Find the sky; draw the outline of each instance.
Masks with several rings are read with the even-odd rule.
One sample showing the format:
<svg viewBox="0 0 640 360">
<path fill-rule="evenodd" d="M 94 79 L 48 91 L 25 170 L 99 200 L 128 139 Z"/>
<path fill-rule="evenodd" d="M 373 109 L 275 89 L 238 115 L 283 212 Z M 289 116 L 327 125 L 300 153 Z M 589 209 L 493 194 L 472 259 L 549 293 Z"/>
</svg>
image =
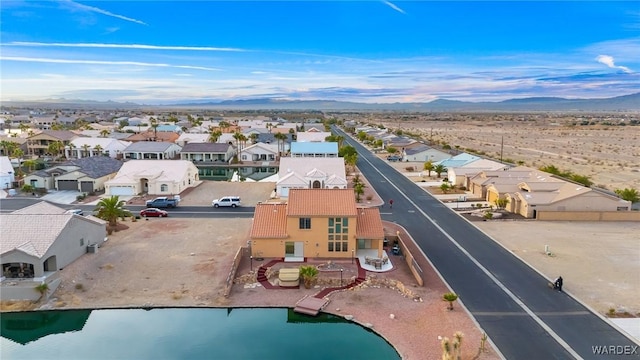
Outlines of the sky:
<svg viewBox="0 0 640 360">
<path fill-rule="evenodd" d="M 371 0 L 349 1 L 147 1 L 25 1 L 1 0 L 0 5 L 0 101 L 55 99 L 59 98 L 151 104 L 267 98 L 285 100 L 332 100 L 370 103 L 427 102 L 437 99 L 472 101 L 494 101 L 530 97 L 603 98 L 640 92 L 640 1 L 375 1 Z"/>
</svg>

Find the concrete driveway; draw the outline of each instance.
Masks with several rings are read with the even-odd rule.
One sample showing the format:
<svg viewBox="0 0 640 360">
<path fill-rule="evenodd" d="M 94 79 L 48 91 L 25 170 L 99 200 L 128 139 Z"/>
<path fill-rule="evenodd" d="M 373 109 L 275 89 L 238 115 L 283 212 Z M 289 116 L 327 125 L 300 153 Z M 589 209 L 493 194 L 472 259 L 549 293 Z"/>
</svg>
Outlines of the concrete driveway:
<svg viewBox="0 0 640 360">
<path fill-rule="evenodd" d="M 76 200 L 78 195 L 82 194 L 78 191 L 58 191 L 50 190 L 47 194 L 41 197 L 41 199 L 51 202 L 61 204 L 71 204 Z"/>
</svg>

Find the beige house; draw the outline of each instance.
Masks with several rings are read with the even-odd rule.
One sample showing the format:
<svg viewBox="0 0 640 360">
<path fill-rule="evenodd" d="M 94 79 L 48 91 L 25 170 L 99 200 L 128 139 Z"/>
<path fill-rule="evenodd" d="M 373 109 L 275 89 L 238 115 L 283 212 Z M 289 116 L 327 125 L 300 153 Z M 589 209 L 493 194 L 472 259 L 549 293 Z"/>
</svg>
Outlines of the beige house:
<svg viewBox="0 0 640 360">
<path fill-rule="evenodd" d="M 107 195 L 132 196 L 144 193 L 161 196 L 178 195 L 186 189 L 197 185 L 199 180 L 198 169 L 191 161 L 183 160 L 131 160 L 124 163 L 115 177 L 105 183 L 105 191 Z"/>
<path fill-rule="evenodd" d="M 62 131 L 46 130 L 38 134 L 28 137 L 27 142 L 27 154 L 33 156 L 40 156 L 48 154 L 51 155 L 59 155 L 57 154 L 49 154 L 48 149 L 51 143 L 59 142 L 63 145 L 60 148 L 61 155 L 65 148 L 65 147 L 69 145 L 71 141 L 80 136 L 70 131 Z"/>
<path fill-rule="evenodd" d="M 77 191 L 87 193 L 104 190 L 105 186 L 105 182 L 113 178 L 122 166 L 123 162 L 109 157 L 99 156 L 78 159 L 70 160 L 50 168 L 36 171 L 30 174 L 24 178 L 24 183 L 40 189 L 53 190 L 64 190 Z"/>
<path fill-rule="evenodd" d="M 40 284 L 47 283 L 50 295 L 60 283 L 57 271 L 65 267 L 87 252 L 95 252 L 106 236 L 106 222 L 92 216 L 85 217 L 68 213 L 63 209 L 45 202 L 40 203 L 6 214 L 0 214 L 0 223 L 2 223 L 2 240 L 0 244 L 0 259 L 3 271 L 0 283 L 0 299 L 5 300 L 37 300 L 41 295 L 33 289 Z"/>
<path fill-rule="evenodd" d="M 327 189 L 291 189 L 287 204 L 273 203 L 257 204 L 250 234 L 251 255 L 257 257 L 281 257 L 292 260 L 301 260 L 305 258 L 348 258 L 357 257 L 359 250 L 376 250 L 381 258 L 383 254 L 384 230 L 378 208 L 357 208 L 353 189 L 331 190 Z"/>
<path fill-rule="evenodd" d="M 505 210 L 519 214 L 527 218 L 538 218 L 539 212 L 575 213 L 576 215 L 566 220 L 581 220 L 582 213 L 631 211 L 631 202 L 623 200 L 613 195 L 578 184 L 556 178 L 547 173 L 525 167 L 519 167 L 508 170 L 485 171 L 470 179 L 470 189 L 475 195 L 480 196 L 488 202 L 493 203 L 499 198 L 505 198 L 509 200 Z"/>
</svg>

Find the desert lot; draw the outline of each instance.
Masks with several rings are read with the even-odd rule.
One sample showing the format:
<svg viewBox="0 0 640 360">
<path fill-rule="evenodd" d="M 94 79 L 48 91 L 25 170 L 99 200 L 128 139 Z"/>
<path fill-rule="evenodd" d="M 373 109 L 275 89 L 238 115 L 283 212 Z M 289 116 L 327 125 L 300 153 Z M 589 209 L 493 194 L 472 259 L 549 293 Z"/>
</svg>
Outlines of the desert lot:
<svg viewBox="0 0 640 360">
<path fill-rule="evenodd" d="M 502 157 L 504 161 L 523 162 L 525 166 L 537 168 L 547 165 L 555 165 L 558 169 L 589 177 L 596 186 L 611 190 L 630 188 L 640 189 L 640 126 L 621 126 L 597 125 L 581 126 L 572 124 L 592 118 L 588 114 L 572 116 L 568 115 L 539 113 L 541 114 L 429 114 L 408 116 L 400 120 L 373 116 L 366 120 L 371 124 L 381 123 L 393 130 L 399 129 L 412 134 L 419 134 L 425 142 L 439 145 L 448 144 L 452 149 L 460 151 L 473 151 L 498 160 Z M 609 116 L 597 115 L 601 121 L 617 122 L 624 117 L 620 113 Z"/>
</svg>

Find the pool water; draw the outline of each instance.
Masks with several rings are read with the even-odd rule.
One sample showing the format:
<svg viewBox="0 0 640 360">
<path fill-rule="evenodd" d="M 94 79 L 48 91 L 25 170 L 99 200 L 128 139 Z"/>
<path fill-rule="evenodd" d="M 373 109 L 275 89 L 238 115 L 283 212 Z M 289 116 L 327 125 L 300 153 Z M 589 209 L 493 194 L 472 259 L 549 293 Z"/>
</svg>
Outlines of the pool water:
<svg viewBox="0 0 640 360">
<path fill-rule="evenodd" d="M 147 309 L 76 310 L 3 313 L 0 317 L 1 323 L 0 358 L 7 359 L 257 359 L 267 360 L 308 359 L 401 359 L 393 347 L 372 331 L 333 315 L 322 314 L 314 318 L 295 313 L 290 309 L 260 309 L 252 308 L 230 309 L 188 308 Z"/>
</svg>

